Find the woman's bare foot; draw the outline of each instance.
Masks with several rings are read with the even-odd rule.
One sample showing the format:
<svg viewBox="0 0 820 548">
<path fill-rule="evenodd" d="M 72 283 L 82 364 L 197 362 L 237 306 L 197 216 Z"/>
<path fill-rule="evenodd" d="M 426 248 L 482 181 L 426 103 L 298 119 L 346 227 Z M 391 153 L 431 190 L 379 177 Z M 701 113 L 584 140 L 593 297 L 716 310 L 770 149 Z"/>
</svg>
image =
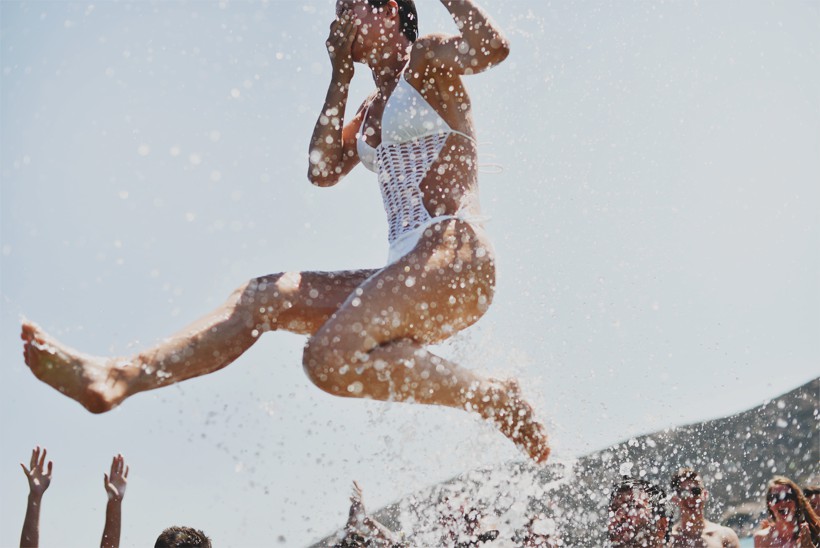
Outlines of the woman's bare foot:
<svg viewBox="0 0 820 548">
<path fill-rule="evenodd" d="M 63 345 L 49 336 L 38 326 L 29 322 L 23 322 L 21 336 L 24 342 L 24 352 L 25 362 L 37 378 L 78 402 L 93 413 L 103 413 L 115 407 L 128 395 L 126 391 L 129 377 L 133 376 L 123 365 L 112 360 L 84 355 Z"/>
<path fill-rule="evenodd" d="M 544 425 L 536 420 L 531 405 L 523 399 L 518 381 L 512 380 L 506 381 L 493 381 L 496 386 L 490 390 L 490 401 L 482 415 L 489 420 L 507 437 L 518 447 L 527 453 L 533 461 L 538 464 L 546 463 L 551 451 Z"/>
</svg>

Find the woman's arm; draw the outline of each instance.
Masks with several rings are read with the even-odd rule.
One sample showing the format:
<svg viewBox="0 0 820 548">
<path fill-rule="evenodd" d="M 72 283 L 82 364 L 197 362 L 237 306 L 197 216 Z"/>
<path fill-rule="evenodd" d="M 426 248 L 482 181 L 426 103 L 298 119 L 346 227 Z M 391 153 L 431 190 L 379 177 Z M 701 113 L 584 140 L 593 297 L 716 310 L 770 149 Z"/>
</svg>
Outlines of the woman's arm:
<svg viewBox="0 0 820 548">
<path fill-rule="evenodd" d="M 356 136 L 361 120 L 360 112 L 348 126 L 343 126 L 349 88 L 354 72 L 351 48 L 355 35 L 355 23 L 346 11 L 332 23 L 329 37 L 326 43 L 332 66 L 332 76 L 323 106 L 314 128 L 309 151 L 308 179 L 316 186 L 333 186 L 359 162 L 356 150 Z"/>
<path fill-rule="evenodd" d="M 456 74 L 475 74 L 500 63 L 509 55 L 509 43 L 500 30 L 484 11 L 479 8 L 472 0 L 441 0 L 453 17 L 460 31 L 460 35 L 448 37 L 437 35 L 426 36 L 417 41 L 416 46 L 431 50 L 433 54 L 431 58 L 433 63 Z"/>
</svg>

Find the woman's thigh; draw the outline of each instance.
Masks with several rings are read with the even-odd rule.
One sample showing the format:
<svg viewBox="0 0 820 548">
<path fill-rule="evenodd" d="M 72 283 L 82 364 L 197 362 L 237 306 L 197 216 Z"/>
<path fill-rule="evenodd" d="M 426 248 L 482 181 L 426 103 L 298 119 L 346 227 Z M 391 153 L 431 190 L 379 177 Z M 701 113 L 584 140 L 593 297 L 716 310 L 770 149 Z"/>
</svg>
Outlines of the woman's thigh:
<svg viewBox="0 0 820 548">
<path fill-rule="evenodd" d="M 259 325 L 264 329 L 280 329 L 299 334 L 313 335 L 341 307 L 351 293 L 375 273 L 377 269 L 324 272 L 320 271 L 288 272 L 273 274 L 254 279 L 240 289 L 240 299 L 244 306 L 253 311 Z"/>
<path fill-rule="evenodd" d="M 316 334 L 317 341 L 345 351 L 358 350 L 366 352 L 381 344 L 400 339 L 408 339 L 425 344 L 435 343 L 447 338 L 477 321 L 486 311 L 492 299 L 495 276 L 494 260 L 482 248 L 473 230 L 461 222 L 453 222 L 441 232 L 424 237 L 413 251 L 396 262 L 374 273 L 353 291 L 338 310 Z"/>
</svg>

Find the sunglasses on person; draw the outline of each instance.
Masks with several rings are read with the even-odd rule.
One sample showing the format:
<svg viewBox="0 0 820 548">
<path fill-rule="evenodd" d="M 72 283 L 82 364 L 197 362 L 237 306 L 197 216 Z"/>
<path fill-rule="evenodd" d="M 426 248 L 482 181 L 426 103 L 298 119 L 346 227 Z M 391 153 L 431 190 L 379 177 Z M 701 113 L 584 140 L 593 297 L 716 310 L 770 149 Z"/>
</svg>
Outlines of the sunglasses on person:
<svg viewBox="0 0 820 548">
<path fill-rule="evenodd" d="M 793 491 L 789 490 L 790 491 L 781 491 L 777 493 L 771 493 L 767 494 L 767 502 L 770 504 L 774 504 L 774 503 L 787 500 L 796 501 L 797 497 Z"/>
<path fill-rule="evenodd" d="M 686 489 L 680 489 L 677 491 L 678 495 L 684 498 L 695 497 L 700 497 L 703 492 L 703 488 L 699 487 L 693 487 Z"/>
</svg>

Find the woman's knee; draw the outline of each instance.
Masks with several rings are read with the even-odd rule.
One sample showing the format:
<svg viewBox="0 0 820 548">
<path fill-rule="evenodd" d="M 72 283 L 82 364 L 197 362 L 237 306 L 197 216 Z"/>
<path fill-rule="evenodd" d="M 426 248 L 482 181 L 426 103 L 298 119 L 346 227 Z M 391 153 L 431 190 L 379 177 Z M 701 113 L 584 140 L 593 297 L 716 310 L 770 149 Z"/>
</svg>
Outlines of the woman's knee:
<svg viewBox="0 0 820 548">
<path fill-rule="evenodd" d="M 290 286 L 288 282 L 288 273 L 278 273 L 270 275 L 251 279 L 234 290 L 229 299 L 231 307 L 235 313 L 241 313 L 253 324 L 262 331 L 266 331 L 275 328 L 276 321 L 280 313 L 292 305 Z"/>
<path fill-rule="evenodd" d="M 306 374 L 312 383 L 322 390 L 333 395 L 347 397 L 355 397 L 357 384 L 356 377 L 356 353 L 346 352 L 338 342 L 318 334 L 309 339 L 305 347 L 303 355 L 303 367 Z"/>
</svg>

